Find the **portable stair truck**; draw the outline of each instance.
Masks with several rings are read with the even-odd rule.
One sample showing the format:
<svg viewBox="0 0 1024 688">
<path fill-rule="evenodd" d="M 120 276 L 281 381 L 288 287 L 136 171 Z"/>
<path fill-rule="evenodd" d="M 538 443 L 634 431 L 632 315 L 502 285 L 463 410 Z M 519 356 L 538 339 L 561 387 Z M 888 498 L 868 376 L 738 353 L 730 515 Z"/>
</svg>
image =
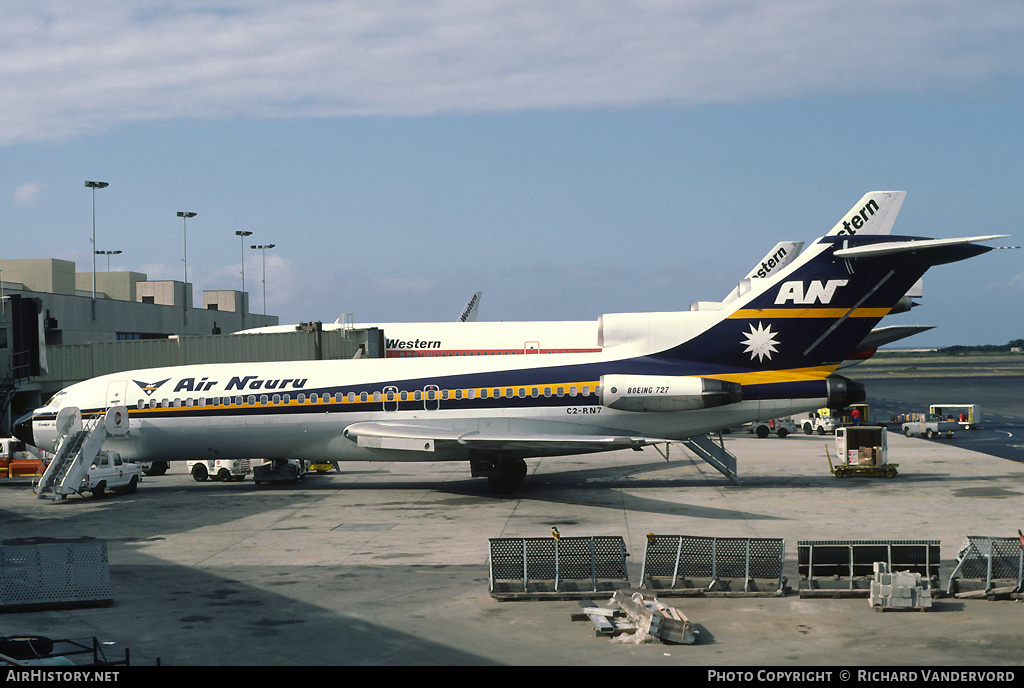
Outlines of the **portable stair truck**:
<svg viewBox="0 0 1024 688">
<path fill-rule="evenodd" d="M 892 464 L 887 462 L 887 429 L 883 426 L 856 426 L 836 428 L 837 465 L 833 465 L 826 444 L 826 452 L 832 474 L 839 478 L 855 476 L 892 478 L 898 474 L 898 464 Z"/>
<path fill-rule="evenodd" d="M 54 456 L 34 487 L 38 499 L 50 498 L 56 501 L 79 492 L 92 464 L 100 453 L 104 441 L 109 437 L 119 437 L 128 434 L 129 420 L 126 407 L 120 405 L 109 408 L 105 413 L 83 419 L 80 408 L 69 406 L 59 409 L 55 422 L 58 439 Z"/>
</svg>

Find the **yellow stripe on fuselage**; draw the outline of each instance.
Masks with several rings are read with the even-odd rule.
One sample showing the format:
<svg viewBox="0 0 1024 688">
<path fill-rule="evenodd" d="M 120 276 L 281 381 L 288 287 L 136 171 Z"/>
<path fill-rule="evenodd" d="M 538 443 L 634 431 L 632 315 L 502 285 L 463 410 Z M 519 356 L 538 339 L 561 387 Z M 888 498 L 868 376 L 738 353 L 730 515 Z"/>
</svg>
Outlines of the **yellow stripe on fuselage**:
<svg viewBox="0 0 1024 688">
<path fill-rule="evenodd" d="M 809 319 L 813 318 L 828 319 L 836 319 L 845 316 L 852 318 L 881 318 L 889 314 L 890 309 L 884 308 L 859 308 L 855 309 L 843 308 L 782 308 L 778 309 L 739 309 L 727 317 L 731 319 L 776 318 L 799 319 Z"/>
<path fill-rule="evenodd" d="M 812 380 L 822 380 L 835 371 L 839 365 L 829 365 L 785 370 L 758 371 L 718 375 L 701 375 L 700 377 L 738 383 L 746 386 L 751 385 L 794 382 Z"/>
</svg>

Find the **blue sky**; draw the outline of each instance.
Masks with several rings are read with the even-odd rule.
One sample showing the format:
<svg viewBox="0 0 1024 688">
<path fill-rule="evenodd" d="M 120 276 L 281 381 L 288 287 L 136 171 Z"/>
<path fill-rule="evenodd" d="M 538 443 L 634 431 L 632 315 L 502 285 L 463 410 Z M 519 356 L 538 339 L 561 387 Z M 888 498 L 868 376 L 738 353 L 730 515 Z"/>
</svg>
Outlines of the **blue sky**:
<svg viewBox="0 0 1024 688">
<path fill-rule="evenodd" d="M 6 258 L 57 257 L 91 268 L 91 197 L 85 179 L 111 183 L 96 193 L 97 249 L 122 251 L 109 265 L 160 279 L 183 278 L 181 209 L 198 213 L 188 224 L 188 277 L 197 290 L 241 288 L 242 253 L 252 311 L 263 312 L 261 255 L 248 244 L 276 244 L 266 255 L 266 310 L 287 322 L 335 319 L 346 312 L 363 322 L 454 319 L 472 291 L 482 290 L 481 320 L 591 320 L 606 312 L 686 309 L 693 300 L 720 300 L 778 240 L 812 240 L 829 229 L 867 190 L 908 190 L 894 233 L 942 237 L 1010 233 L 1009 246 L 1024 241 L 1024 4 L 1018 0 L 816 3 L 803 0 L 699 2 L 380 1 L 66 2 L 15 0 L 6 4 L 0 40 L 0 205 Z M 918 346 L 1001 343 L 1024 335 L 1024 250 L 997 252 L 928 273 L 922 306 L 889 321 L 937 327 L 906 342 Z M 252 231 L 243 253 L 236 230 Z"/>
</svg>

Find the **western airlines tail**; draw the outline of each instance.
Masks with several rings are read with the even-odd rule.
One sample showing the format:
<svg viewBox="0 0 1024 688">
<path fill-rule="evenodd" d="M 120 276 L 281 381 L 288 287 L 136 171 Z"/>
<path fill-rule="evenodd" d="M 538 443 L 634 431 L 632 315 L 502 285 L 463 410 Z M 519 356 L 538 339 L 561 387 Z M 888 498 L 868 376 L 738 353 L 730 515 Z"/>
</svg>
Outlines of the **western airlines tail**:
<svg viewBox="0 0 1024 688">
<path fill-rule="evenodd" d="M 861 235 L 866 234 L 889 235 L 906 195 L 906 191 L 876 191 L 865 194 L 843 218 L 829 231 L 828 236 L 843 235 Z"/>
</svg>

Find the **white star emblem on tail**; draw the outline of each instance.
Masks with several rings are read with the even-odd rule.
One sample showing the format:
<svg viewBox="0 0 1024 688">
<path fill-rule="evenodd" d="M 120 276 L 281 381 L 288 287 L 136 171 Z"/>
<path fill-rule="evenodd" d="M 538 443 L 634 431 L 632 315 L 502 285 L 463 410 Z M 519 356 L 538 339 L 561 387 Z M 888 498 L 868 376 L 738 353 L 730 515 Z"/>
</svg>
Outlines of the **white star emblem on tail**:
<svg viewBox="0 0 1024 688">
<path fill-rule="evenodd" d="M 778 353 L 775 345 L 781 343 L 773 338 L 779 333 L 771 331 L 770 327 L 765 327 L 760 321 L 755 328 L 751 323 L 749 332 L 745 332 L 746 338 L 742 343 L 748 345 L 743 353 L 751 353 L 751 361 L 756 356 L 760 362 L 765 358 L 772 360 L 772 353 Z"/>
</svg>

